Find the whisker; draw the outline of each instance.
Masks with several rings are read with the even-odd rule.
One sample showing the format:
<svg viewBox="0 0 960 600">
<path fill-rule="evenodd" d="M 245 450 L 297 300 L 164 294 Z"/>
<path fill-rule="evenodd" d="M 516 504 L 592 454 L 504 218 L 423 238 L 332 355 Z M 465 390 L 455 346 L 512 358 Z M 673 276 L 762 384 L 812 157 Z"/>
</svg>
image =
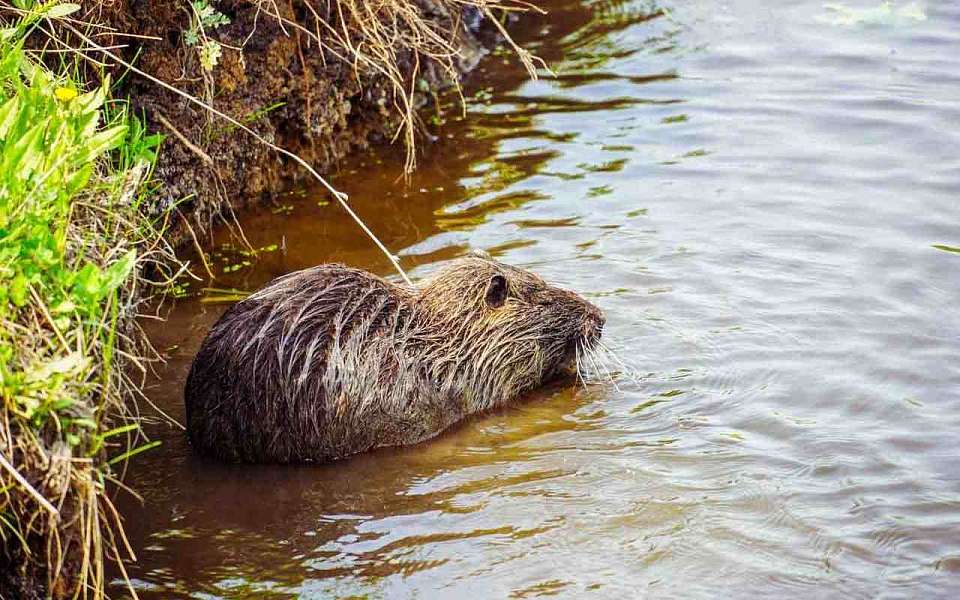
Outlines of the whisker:
<svg viewBox="0 0 960 600">
<path fill-rule="evenodd" d="M 613 349 L 602 342 L 599 342 L 599 346 L 615 361 L 620 368 L 623 375 L 629 380 L 634 383 L 638 383 L 642 380 L 639 374 L 634 368 L 628 366 Z"/>
<path fill-rule="evenodd" d="M 597 379 L 604 381 L 608 378 L 608 374 L 606 374 L 597 362 L 594 349 L 588 349 L 584 354 L 585 361 L 589 364 L 591 370 Z"/>
<path fill-rule="evenodd" d="M 617 392 L 623 392 L 617 380 L 623 378 L 632 383 L 639 383 L 641 379 L 636 370 L 627 366 L 617 353 L 604 342 L 597 340 L 588 347 L 586 340 L 579 340 L 576 345 L 575 360 L 576 377 L 585 389 L 590 382 L 607 383 L 612 385 Z"/>
<path fill-rule="evenodd" d="M 617 392 L 622 392 L 616 381 L 615 377 L 604 360 L 605 356 L 601 357 L 600 353 L 596 351 L 600 349 L 599 345 L 593 353 L 593 359 L 596 365 L 606 373 L 607 378 Z"/>
<path fill-rule="evenodd" d="M 583 371 L 583 365 L 581 361 L 581 358 L 583 354 L 583 347 L 582 342 L 578 341 L 575 355 L 577 375 L 584 389 L 586 389 L 587 385 L 585 377 Z"/>
<path fill-rule="evenodd" d="M 578 379 L 582 379 L 581 374 L 580 356 L 580 352 L 579 341 L 574 354 L 574 362 L 576 377 Z"/>
<path fill-rule="evenodd" d="M 612 359 L 617 367 L 619 367 L 621 374 L 629 376 L 630 369 L 626 366 L 616 353 L 609 347 L 602 343 L 598 343 L 598 348 L 603 351 L 605 358 Z"/>
</svg>

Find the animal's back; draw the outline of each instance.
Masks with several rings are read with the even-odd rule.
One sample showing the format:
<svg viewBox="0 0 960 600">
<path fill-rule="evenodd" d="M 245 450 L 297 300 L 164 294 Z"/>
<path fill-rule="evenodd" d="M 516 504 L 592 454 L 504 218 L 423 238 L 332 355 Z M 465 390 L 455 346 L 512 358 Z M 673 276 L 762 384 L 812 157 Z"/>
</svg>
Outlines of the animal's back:
<svg viewBox="0 0 960 600">
<path fill-rule="evenodd" d="M 299 460 L 327 460 L 377 445 L 370 428 L 356 427 L 349 415 L 344 414 L 343 398 L 337 398 L 336 369 L 328 369 L 330 361 L 340 361 L 345 347 L 388 339 L 383 330 L 396 327 L 400 312 L 398 288 L 366 272 L 337 265 L 322 265 L 280 278 L 229 309 L 214 326 L 194 360 L 184 391 L 190 442 L 200 453 L 231 461 L 284 462 Z M 390 369 L 385 367 L 380 375 L 389 377 Z"/>
</svg>

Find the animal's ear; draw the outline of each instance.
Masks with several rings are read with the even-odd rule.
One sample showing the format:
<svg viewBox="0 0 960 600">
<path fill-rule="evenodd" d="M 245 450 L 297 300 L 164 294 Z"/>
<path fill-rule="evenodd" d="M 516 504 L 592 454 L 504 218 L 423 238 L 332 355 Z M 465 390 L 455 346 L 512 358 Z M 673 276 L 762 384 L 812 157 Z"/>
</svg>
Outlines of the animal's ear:
<svg viewBox="0 0 960 600">
<path fill-rule="evenodd" d="M 495 274 L 490 278 L 485 295 L 485 301 L 488 306 L 492 308 L 497 308 L 503 305 L 507 297 L 507 285 L 506 278 L 500 274 Z"/>
</svg>

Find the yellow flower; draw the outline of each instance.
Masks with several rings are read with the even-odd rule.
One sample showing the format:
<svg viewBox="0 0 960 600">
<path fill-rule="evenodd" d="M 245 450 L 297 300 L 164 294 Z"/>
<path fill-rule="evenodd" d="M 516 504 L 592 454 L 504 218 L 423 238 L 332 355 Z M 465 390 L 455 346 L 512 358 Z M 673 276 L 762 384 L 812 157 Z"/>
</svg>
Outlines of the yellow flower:
<svg viewBox="0 0 960 600">
<path fill-rule="evenodd" d="M 67 102 L 77 97 L 78 93 L 74 88 L 68 87 L 58 87 L 54 90 L 54 94 L 56 98 L 62 101 Z"/>
</svg>

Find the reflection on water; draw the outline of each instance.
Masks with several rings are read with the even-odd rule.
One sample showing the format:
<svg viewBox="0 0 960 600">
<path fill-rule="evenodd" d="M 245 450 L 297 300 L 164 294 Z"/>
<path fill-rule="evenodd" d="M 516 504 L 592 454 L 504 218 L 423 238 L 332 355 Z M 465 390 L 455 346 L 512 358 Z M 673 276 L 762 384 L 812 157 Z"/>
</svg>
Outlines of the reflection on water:
<svg viewBox="0 0 960 600">
<path fill-rule="evenodd" d="M 878 3 L 849 1 L 840 9 L 816 2 L 549 0 L 549 17 L 526 20 L 521 36 L 559 75 L 530 83 L 509 56 L 491 55 L 473 84 L 467 118 L 445 124 L 407 187 L 396 185 L 403 157 L 389 148 L 346 164 L 335 182 L 416 277 L 470 248 L 482 248 L 581 292 L 607 311 L 606 337 L 637 378 L 622 377 L 615 386 L 546 389 L 518 407 L 471 420 L 433 442 L 323 466 L 235 468 L 192 458 L 180 431 L 158 423 L 150 431 L 164 446 L 137 460 L 129 479 L 147 504 L 123 503 L 138 562 L 130 569 L 143 597 L 560 597 L 677 596 L 955 597 L 960 591 L 960 210 L 960 4 L 916 4 L 923 17 L 835 21 L 836 13 L 871 16 Z M 252 289 L 275 276 L 323 261 L 341 261 L 389 275 L 391 266 L 337 209 L 312 190 L 241 219 L 258 257 L 230 250 L 217 255 L 218 287 Z M 191 355 L 224 306 L 193 299 L 181 302 L 152 337 L 172 358 L 149 394 L 161 408 L 181 417 L 181 388 Z"/>
</svg>

